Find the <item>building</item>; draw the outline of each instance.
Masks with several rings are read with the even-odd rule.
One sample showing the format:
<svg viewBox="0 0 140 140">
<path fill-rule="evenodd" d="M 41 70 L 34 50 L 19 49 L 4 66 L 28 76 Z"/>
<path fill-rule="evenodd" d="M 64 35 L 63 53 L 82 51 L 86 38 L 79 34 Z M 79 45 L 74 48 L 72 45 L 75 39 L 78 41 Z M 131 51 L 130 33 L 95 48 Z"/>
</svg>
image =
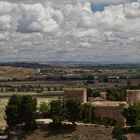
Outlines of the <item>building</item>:
<svg viewBox="0 0 140 140">
<path fill-rule="evenodd" d="M 127 100 L 125 101 L 110 101 L 106 100 L 106 92 L 101 92 L 100 97 L 95 97 L 97 98 L 91 97 L 88 98 L 88 103 L 92 104 L 94 106 L 95 116 L 101 119 L 108 118 L 116 120 L 119 123 L 125 126 L 126 122 L 125 118 L 122 113 L 124 109 L 129 107 L 130 105 L 134 105 L 136 103 L 140 102 L 140 90 L 127 90 Z M 64 94 L 63 92 L 64 99 L 64 103 L 67 100 L 72 99 L 76 99 L 80 100 L 81 103 L 87 103 L 87 92 L 86 88 L 64 88 Z"/>
<path fill-rule="evenodd" d="M 77 99 L 82 103 L 87 103 L 87 92 L 86 88 L 64 88 L 64 96 L 63 94 L 64 98 L 64 103 L 66 100 L 73 99 Z"/>
<path fill-rule="evenodd" d="M 140 90 L 127 90 L 127 99 L 126 99 L 128 104 L 132 106 L 136 103 L 140 102 Z"/>
<path fill-rule="evenodd" d="M 113 119 L 120 123 L 120 124 L 125 125 L 126 123 L 126 121 L 123 115 L 122 114 L 122 113 L 125 107 L 126 109 L 128 106 L 127 102 L 117 101 L 94 101 L 95 102 L 92 102 L 93 107 L 94 105 L 94 109 L 96 117 L 97 117 L 101 119 L 108 118 Z"/>
</svg>

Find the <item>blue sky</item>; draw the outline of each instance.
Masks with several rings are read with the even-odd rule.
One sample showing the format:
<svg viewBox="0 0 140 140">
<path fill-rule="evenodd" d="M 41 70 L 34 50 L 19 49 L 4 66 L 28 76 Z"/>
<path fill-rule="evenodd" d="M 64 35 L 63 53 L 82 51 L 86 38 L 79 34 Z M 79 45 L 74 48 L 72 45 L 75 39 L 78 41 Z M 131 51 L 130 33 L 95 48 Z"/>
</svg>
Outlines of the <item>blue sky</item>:
<svg viewBox="0 0 140 140">
<path fill-rule="evenodd" d="M 101 11 L 103 11 L 105 7 L 109 6 L 111 4 L 108 2 L 104 3 L 96 2 L 92 4 L 92 7 L 91 7 L 94 12 Z M 128 0 L 128 2 L 132 3 L 133 2 L 137 2 L 137 0 Z M 116 1 L 117 1 L 118 0 L 116 0 Z M 120 4 L 121 4 L 121 3 L 120 2 Z"/>
<path fill-rule="evenodd" d="M 93 12 L 102 11 L 105 9 L 103 8 L 109 5 L 109 4 L 96 3 L 92 5 L 92 8 Z"/>
</svg>

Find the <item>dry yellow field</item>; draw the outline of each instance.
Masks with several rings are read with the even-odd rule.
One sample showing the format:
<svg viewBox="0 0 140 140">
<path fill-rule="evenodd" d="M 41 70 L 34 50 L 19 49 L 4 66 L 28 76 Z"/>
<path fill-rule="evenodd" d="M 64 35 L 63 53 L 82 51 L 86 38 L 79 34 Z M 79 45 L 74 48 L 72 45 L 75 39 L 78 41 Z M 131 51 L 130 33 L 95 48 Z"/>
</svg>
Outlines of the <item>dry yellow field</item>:
<svg viewBox="0 0 140 140">
<path fill-rule="evenodd" d="M 5 109 L 8 102 L 8 98 L 1 98 L 0 101 L 0 128 L 3 127 L 7 126 L 6 125 L 6 123 L 4 119 Z"/>
<path fill-rule="evenodd" d="M 19 67 L 18 68 L 9 66 L 0 66 L 0 80 L 4 80 L 13 79 L 14 77 L 19 78 L 25 78 L 31 76 L 35 74 L 35 70 L 27 68 Z"/>
</svg>

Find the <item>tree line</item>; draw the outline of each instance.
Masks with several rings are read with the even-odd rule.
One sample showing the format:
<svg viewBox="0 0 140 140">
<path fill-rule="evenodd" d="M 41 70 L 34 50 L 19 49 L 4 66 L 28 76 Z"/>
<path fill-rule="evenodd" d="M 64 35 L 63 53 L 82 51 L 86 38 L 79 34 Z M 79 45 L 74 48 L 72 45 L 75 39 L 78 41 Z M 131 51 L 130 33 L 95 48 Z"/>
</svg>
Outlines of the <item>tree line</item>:
<svg viewBox="0 0 140 140">
<path fill-rule="evenodd" d="M 31 96 L 29 95 L 12 95 L 10 98 L 8 103 L 6 107 L 5 114 L 5 119 L 7 123 L 9 129 L 12 129 L 20 125 L 26 128 L 36 128 L 37 126 L 36 119 L 43 118 L 50 118 L 54 121 L 53 122 L 52 124 L 56 126 L 62 124 L 62 121 L 68 121 L 72 123 L 74 126 L 76 121 L 81 121 L 87 123 L 93 123 L 95 118 L 93 106 L 89 104 L 86 104 L 82 105 L 79 100 L 75 99 L 68 100 L 65 102 L 64 102 L 60 100 L 54 100 L 49 103 L 50 104 L 44 103 L 42 103 L 38 109 L 37 106 L 37 100 Z"/>
<path fill-rule="evenodd" d="M 46 87 L 43 87 L 39 85 L 24 85 L 18 86 L 4 85 L 0 85 L 0 91 L 3 92 L 38 92 L 47 91 L 45 90 L 50 91 L 56 91 L 64 89 L 62 88 L 64 87 L 48 87 L 50 86 Z"/>
</svg>

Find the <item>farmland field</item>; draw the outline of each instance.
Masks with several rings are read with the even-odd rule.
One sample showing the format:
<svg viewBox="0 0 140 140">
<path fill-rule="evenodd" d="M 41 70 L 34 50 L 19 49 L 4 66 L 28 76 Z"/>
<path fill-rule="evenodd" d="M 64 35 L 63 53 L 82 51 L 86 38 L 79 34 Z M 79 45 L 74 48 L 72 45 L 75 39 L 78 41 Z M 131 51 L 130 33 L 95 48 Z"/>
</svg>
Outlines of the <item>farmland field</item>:
<svg viewBox="0 0 140 140">
<path fill-rule="evenodd" d="M 1 98 L 0 101 L 0 128 L 6 126 L 6 123 L 4 119 L 4 113 L 5 115 L 4 111 L 5 113 L 5 108 L 7 104 L 8 100 L 8 98 Z"/>
<path fill-rule="evenodd" d="M 7 66 L 4 67 L 0 66 L 0 80 L 10 80 L 14 78 L 21 78 L 21 79 L 26 77 L 33 76 L 35 74 L 35 70 L 27 68 L 22 68 L 18 67 L 18 68 Z"/>
</svg>

